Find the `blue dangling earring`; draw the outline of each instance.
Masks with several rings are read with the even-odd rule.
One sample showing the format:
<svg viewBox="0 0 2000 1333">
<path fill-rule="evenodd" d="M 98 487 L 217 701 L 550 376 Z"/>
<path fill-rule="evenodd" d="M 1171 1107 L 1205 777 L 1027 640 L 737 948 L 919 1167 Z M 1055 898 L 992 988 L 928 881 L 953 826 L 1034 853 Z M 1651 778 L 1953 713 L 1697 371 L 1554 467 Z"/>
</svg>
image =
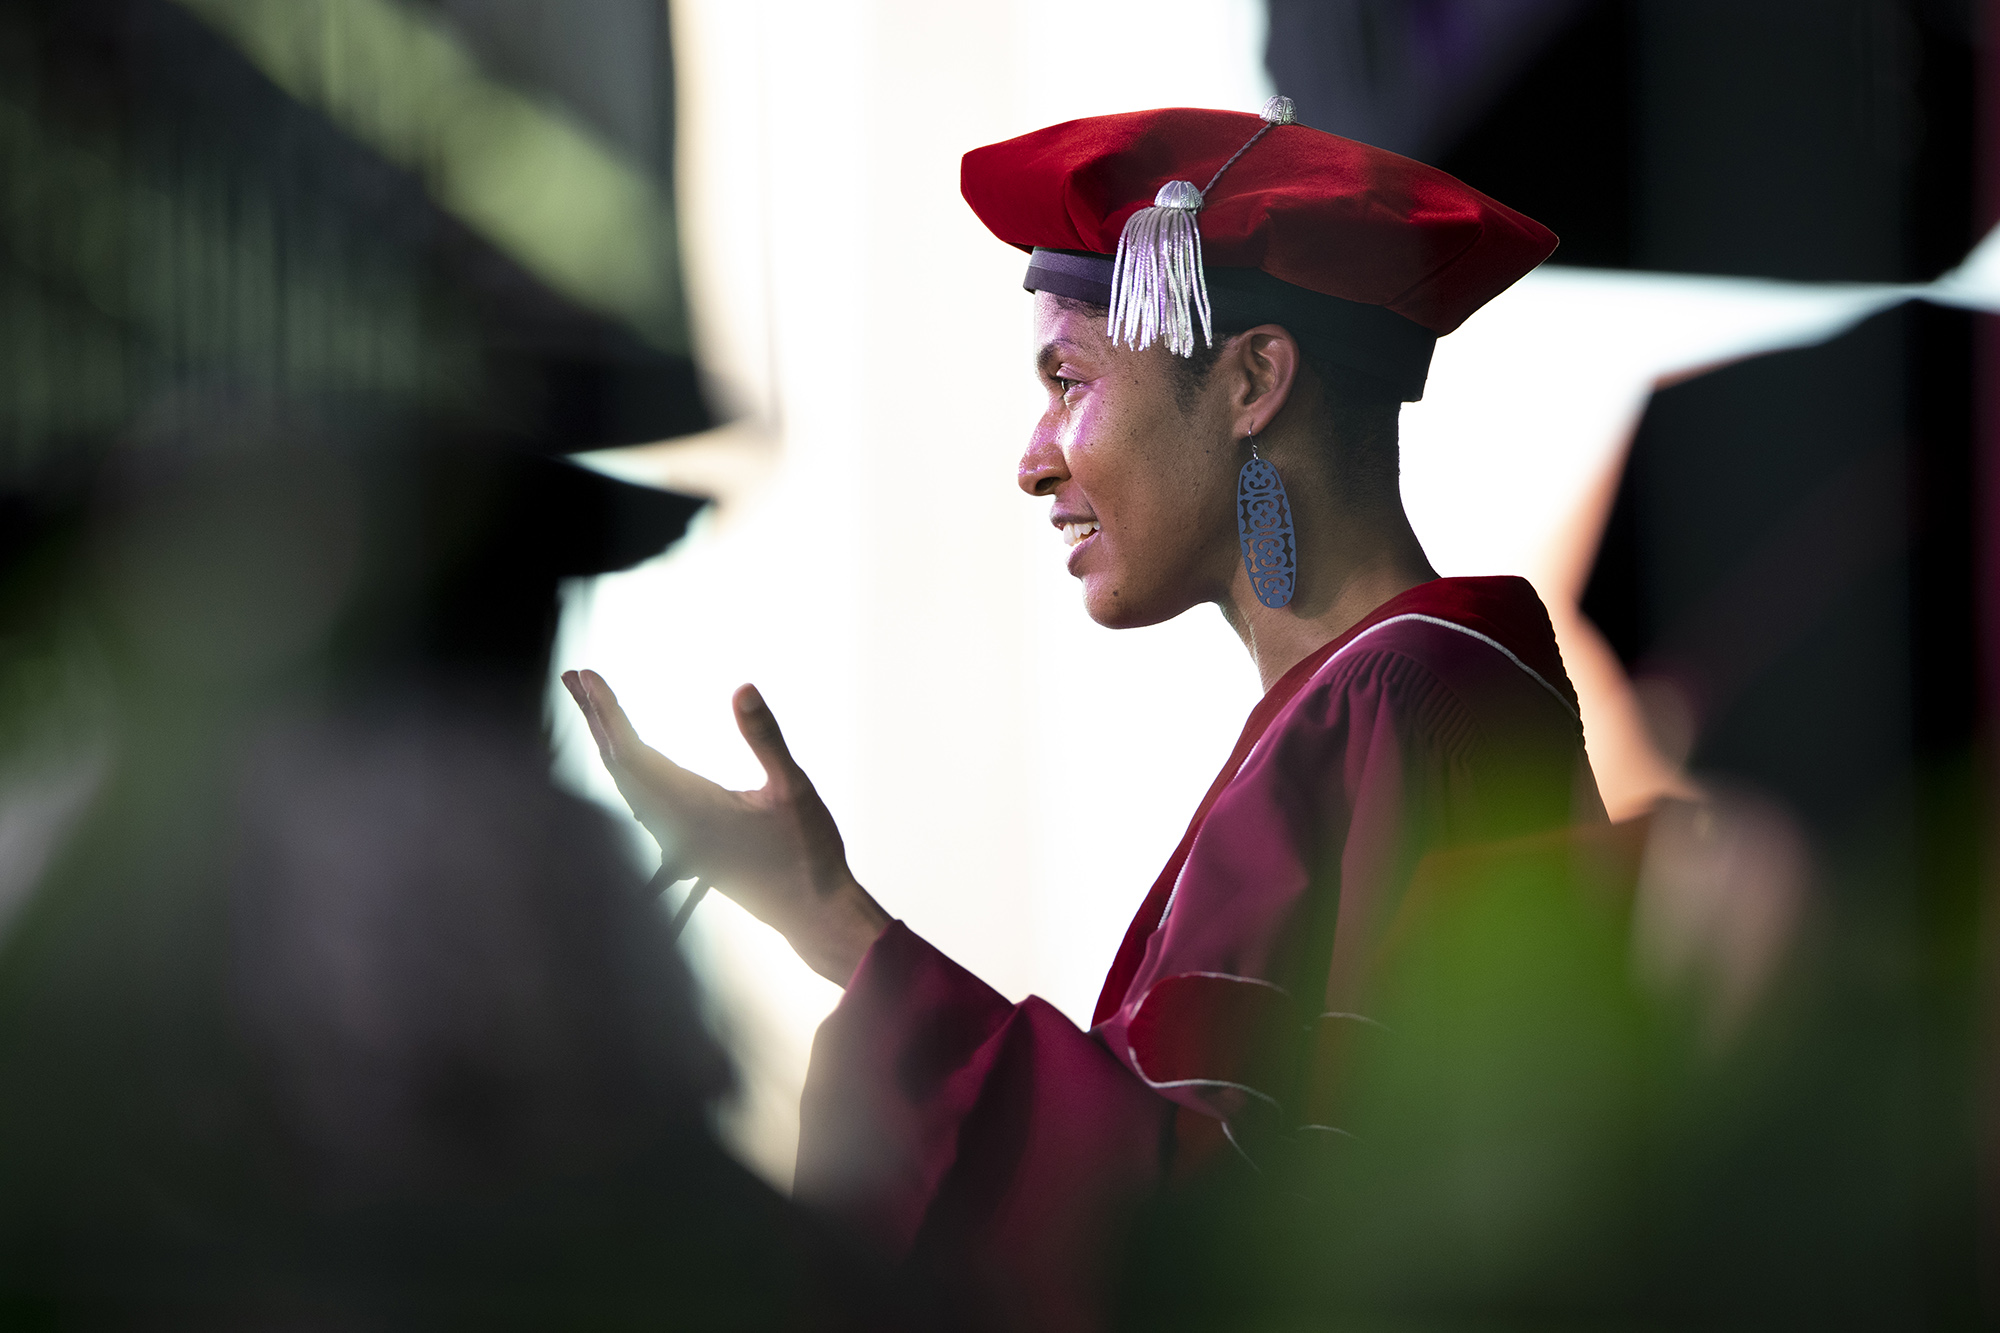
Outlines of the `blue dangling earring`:
<svg viewBox="0 0 2000 1333">
<path fill-rule="evenodd" d="M 1292 600 L 1296 579 L 1296 542 L 1288 500 L 1276 468 L 1258 454 L 1255 434 L 1248 434 L 1252 454 L 1239 473 L 1237 500 L 1239 534 L 1246 570 L 1259 601 L 1267 608 L 1280 609 Z"/>
</svg>

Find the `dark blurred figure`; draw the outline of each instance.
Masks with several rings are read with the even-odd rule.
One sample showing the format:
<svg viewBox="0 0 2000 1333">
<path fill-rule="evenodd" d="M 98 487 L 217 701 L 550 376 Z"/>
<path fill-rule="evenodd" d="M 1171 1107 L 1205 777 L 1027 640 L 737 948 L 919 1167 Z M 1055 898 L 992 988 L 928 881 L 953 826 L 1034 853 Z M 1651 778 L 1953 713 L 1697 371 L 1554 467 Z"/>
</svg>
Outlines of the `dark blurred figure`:
<svg viewBox="0 0 2000 1333">
<path fill-rule="evenodd" d="M 0 1169 L 0 1326 L 417 1327 L 895 1328 L 866 1271 L 714 1145 L 706 1112 L 732 1081 L 689 976 L 617 823 L 551 785 L 543 709 L 560 583 L 649 559 L 681 535 L 699 501 L 610 481 L 555 457 L 560 449 L 669 434 L 707 421 L 669 317 L 581 304 L 432 204 L 430 187 L 268 80 L 190 7 L 144 0 L 0 6 L 0 133 L 9 151 L 0 228 Z M 344 18 L 419 11 L 356 4 Z"/>
<path fill-rule="evenodd" d="M 1360 0 L 1271 0 L 1267 67 L 1306 123 L 1428 161 L 1541 220 L 1562 238 L 1557 264 L 1819 280 L 1927 281 L 1960 261 L 1983 230 L 1977 140 L 1989 20 L 1972 0 Z"/>
<path fill-rule="evenodd" d="M 109 736 L 101 786 L 0 950 L 0 1285 L 19 1320 L 333 1325 L 582 1323 L 747 1328 L 851 1326 L 861 1280 L 776 1197 L 714 1147 L 703 1115 L 730 1080 L 659 910 L 608 817 L 551 786 L 538 706 L 558 571 L 581 563 L 556 519 L 650 507 L 650 544 L 684 523 L 692 502 L 640 493 L 554 462 L 446 449 L 343 452 L 305 423 L 257 408 L 189 420 L 189 436 L 150 439 L 94 493 L 68 593 L 101 625 Z M 478 630 L 458 625 L 436 600 L 462 597 L 483 584 Z M 478 530 L 443 543 L 438 508 Z M 476 512 L 451 514 L 445 485 Z"/>
</svg>

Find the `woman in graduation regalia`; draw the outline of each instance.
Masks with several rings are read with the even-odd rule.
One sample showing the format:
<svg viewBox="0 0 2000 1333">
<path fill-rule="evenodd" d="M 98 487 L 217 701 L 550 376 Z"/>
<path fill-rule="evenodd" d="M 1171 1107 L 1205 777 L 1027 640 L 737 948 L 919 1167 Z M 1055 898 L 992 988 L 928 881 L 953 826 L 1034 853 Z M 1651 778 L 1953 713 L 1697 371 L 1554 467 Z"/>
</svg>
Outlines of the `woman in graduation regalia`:
<svg viewBox="0 0 2000 1333">
<path fill-rule="evenodd" d="M 1074 121 L 968 153 L 962 193 L 997 237 L 1028 252 L 1045 407 L 1019 465 L 1023 490 L 1050 499 L 1091 616 L 1111 628 L 1154 624 L 1211 601 L 1245 642 L 1267 690 L 1117 951 L 1088 1032 L 1037 998 L 1013 1005 L 882 911 L 848 871 L 838 832 L 753 688 L 737 693 L 737 719 L 770 778 L 759 792 L 730 793 L 676 767 L 637 738 L 604 681 L 587 672 L 566 677 L 625 796 L 686 872 L 702 874 L 786 935 L 807 962 L 847 990 L 818 1035 L 804 1098 L 796 1192 L 869 1230 L 888 1252 L 967 1277 L 992 1295 L 1002 1322 L 1089 1327 L 1102 1309 L 1102 1264 L 1120 1212 L 1166 1181 L 1252 1165 L 1281 1146 L 1338 1138 L 1338 1049 L 1365 1013 L 1368 964 L 1426 852 L 1602 818 L 1576 707 L 1544 607 L 1520 578 L 1438 578 L 1410 528 L 1399 494 L 1395 430 L 1400 403 L 1420 397 L 1434 342 L 1554 250 L 1548 230 L 1428 166 L 1295 124 L 1276 98 L 1262 116 L 1176 108 Z"/>
</svg>

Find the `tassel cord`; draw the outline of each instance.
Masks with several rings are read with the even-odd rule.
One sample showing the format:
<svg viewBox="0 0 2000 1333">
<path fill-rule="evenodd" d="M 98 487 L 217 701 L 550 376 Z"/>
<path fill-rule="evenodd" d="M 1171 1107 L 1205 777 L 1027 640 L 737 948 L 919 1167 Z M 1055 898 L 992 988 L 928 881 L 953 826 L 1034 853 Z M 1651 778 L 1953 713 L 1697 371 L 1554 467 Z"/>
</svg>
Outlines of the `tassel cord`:
<svg viewBox="0 0 2000 1333">
<path fill-rule="evenodd" d="M 1267 120 L 1214 174 L 1201 192 L 1204 199 L 1230 167 L 1246 153 L 1267 133 L 1279 122 Z"/>
</svg>

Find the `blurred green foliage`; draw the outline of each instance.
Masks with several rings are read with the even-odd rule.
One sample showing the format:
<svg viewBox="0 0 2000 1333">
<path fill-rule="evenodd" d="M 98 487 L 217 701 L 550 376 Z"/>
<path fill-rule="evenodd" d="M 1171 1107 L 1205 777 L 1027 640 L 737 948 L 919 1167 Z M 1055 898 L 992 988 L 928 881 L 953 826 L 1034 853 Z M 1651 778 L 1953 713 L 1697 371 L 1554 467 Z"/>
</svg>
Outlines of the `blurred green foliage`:
<svg viewBox="0 0 2000 1333">
<path fill-rule="evenodd" d="M 1489 848 L 1427 865 L 1386 950 L 1369 1005 L 1380 1024 L 1343 1050 L 1338 1134 L 1309 1130 L 1251 1145 L 1260 1167 L 1163 1200 L 1139 1219 L 1127 1272 L 1119 1326 L 1133 1329 L 1362 1330 L 1976 1327 L 1991 1309 L 1980 1289 L 1976 1010 L 1964 985 L 1931 991 L 1918 964 L 1936 948 L 1964 956 L 1963 920 L 1945 941 L 1886 931 L 1822 893 L 1741 1026 L 1718 1039 L 1703 983 L 1653 984 L 1633 965 L 1632 862 L 1595 855 L 1586 836 L 1575 847 L 1547 839 Z M 1939 818 L 1969 814 L 1966 804 L 1939 798 Z"/>
</svg>

